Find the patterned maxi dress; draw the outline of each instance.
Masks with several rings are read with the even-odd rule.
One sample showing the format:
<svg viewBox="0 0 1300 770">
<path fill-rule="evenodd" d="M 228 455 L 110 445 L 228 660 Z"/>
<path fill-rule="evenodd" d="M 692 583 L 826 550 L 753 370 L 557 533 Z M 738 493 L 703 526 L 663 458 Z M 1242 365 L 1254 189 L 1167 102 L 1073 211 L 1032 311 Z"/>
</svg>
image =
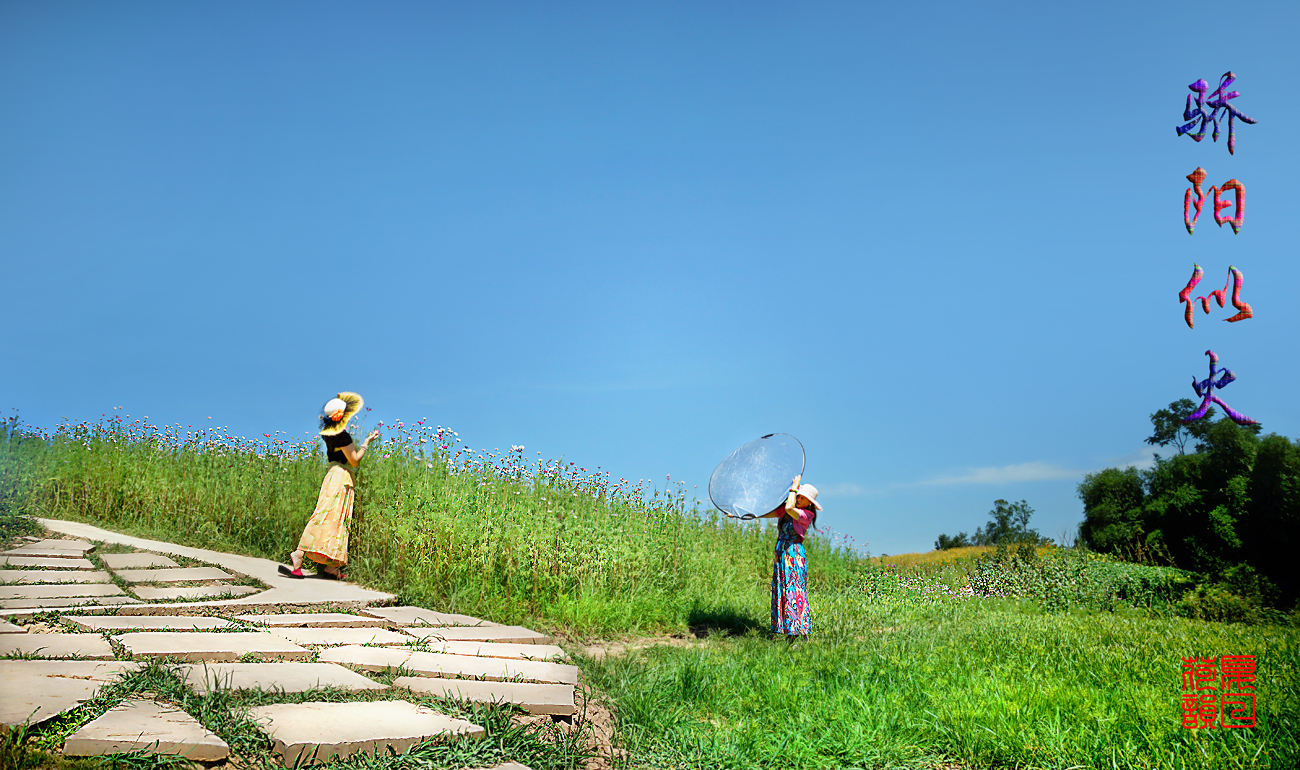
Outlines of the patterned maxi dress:
<svg viewBox="0 0 1300 770">
<path fill-rule="evenodd" d="M 790 635 L 808 635 L 811 631 L 811 612 L 807 599 L 807 566 L 803 538 L 796 530 L 795 523 L 790 517 L 782 515 L 779 521 L 772 582 L 771 623 L 773 632 Z"/>
</svg>

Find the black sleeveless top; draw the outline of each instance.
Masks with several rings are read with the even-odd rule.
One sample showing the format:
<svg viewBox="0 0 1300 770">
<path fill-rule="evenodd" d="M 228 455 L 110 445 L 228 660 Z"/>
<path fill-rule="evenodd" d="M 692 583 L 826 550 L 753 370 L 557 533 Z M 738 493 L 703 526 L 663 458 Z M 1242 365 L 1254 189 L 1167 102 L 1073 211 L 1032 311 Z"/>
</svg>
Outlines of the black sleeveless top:
<svg viewBox="0 0 1300 770">
<path fill-rule="evenodd" d="M 347 456 L 341 451 L 343 447 L 349 446 L 353 444 L 353 440 L 349 433 L 343 431 L 337 434 L 321 436 L 326 446 L 327 461 L 348 464 Z"/>
</svg>

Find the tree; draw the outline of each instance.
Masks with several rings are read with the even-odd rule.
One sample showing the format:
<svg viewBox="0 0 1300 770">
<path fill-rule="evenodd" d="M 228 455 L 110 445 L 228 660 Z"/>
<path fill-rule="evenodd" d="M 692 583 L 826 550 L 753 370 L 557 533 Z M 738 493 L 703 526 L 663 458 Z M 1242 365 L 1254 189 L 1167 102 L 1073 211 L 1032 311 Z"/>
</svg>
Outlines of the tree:
<svg viewBox="0 0 1300 770">
<path fill-rule="evenodd" d="M 945 550 L 954 548 L 965 547 L 972 545 L 968 535 L 964 532 L 960 532 L 955 536 L 949 536 L 941 533 L 935 543 L 935 550 Z"/>
<path fill-rule="evenodd" d="M 1153 434 L 1144 441 L 1152 445 L 1167 446 L 1172 443 L 1177 449 L 1177 455 L 1185 455 L 1185 445 L 1190 440 L 1202 441 L 1215 412 L 1212 406 L 1204 417 L 1192 423 L 1183 423 L 1182 420 L 1197 410 L 1198 406 L 1192 399 L 1183 398 L 1169 404 L 1167 408 L 1159 410 L 1149 416 L 1154 429 Z"/>
<path fill-rule="evenodd" d="M 1143 552 L 1159 554 L 1177 567 L 1196 572 L 1250 602 L 1290 609 L 1300 597 L 1300 572 L 1294 568 L 1293 545 L 1300 537 L 1300 443 L 1275 435 L 1262 436 L 1259 425 L 1239 426 L 1226 417 L 1183 425 L 1180 420 L 1196 405 L 1185 398 L 1150 416 L 1155 431 L 1147 442 L 1180 448 L 1171 458 L 1157 457 L 1154 467 L 1144 470 L 1110 468 L 1087 476 L 1077 489 L 1085 511 L 1079 534 L 1087 547 L 1141 560 Z M 1185 452 L 1186 442 L 1195 440 L 1195 451 Z"/>
<path fill-rule="evenodd" d="M 999 499 L 994 502 L 995 508 L 989 512 L 989 522 L 975 533 L 973 540 L 975 545 L 995 545 L 1027 542 L 1037 544 L 1051 542 L 1048 538 L 1042 538 L 1036 530 L 1029 528 L 1028 523 L 1034 512 L 1024 499 L 1016 503 L 1009 503 L 1005 500 Z"/>
<path fill-rule="evenodd" d="M 1177 455 L 1185 455 L 1185 446 L 1189 440 L 1196 440 L 1195 451 L 1201 451 L 1206 445 L 1210 430 L 1224 420 L 1214 421 L 1215 410 L 1212 406 L 1202 418 L 1190 423 L 1184 423 L 1183 419 L 1191 415 L 1200 406 L 1192 400 L 1185 398 L 1170 403 L 1167 408 L 1159 410 L 1149 416 L 1154 429 L 1152 435 L 1145 439 L 1146 444 L 1165 446 L 1172 444 L 1177 448 Z M 1263 427 L 1257 423 L 1242 427 L 1258 437 Z"/>
<path fill-rule="evenodd" d="M 1143 541 L 1145 536 L 1142 518 L 1145 493 L 1142 477 L 1135 467 L 1125 469 L 1109 468 L 1086 476 L 1078 486 L 1078 494 L 1084 505 L 1084 520 L 1080 527 L 1080 536 L 1086 547 L 1097 552 L 1118 553 Z"/>
<path fill-rule="evenodd" d="M 935 543 L 936 550 L 942 550 L 973 545 L 993 545 L 1019 543 L 1045 544 L 1052 541 L 1039 535 L 1036 530 L 1029 528 L 1028 523 L 1034 512 L 1024 499 L 1017 503 L 1009 503 L 1005 500 L 999 499 L 994 502 L 995 508 L 990 513 L 990 520 L 985 526 L 977 530 L 973 537 L 961 531 L 956 536 L 940 535 Z"/>
</svg>

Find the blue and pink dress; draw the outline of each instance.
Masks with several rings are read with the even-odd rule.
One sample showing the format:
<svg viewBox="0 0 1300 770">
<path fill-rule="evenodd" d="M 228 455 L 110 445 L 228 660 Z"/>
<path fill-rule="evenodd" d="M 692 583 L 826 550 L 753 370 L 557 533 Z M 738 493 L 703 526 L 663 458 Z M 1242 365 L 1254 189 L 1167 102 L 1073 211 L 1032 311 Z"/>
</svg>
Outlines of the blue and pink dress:
<svg viewBox="0 0 1300 770">
<path fill-rule="evenodd" d="M 807 562 L 803 542 L 804 536 L 813 519 L 812 510 L 797 508 L 799 515 L 798 521 L 784 514 L 779 518 L 778 537 L 775 549 L 772 584 L 771 621 L 773 632 L 788 635 L 808 635 L 811 631 L 811 612 L 807 599 Z"/>
</svg>

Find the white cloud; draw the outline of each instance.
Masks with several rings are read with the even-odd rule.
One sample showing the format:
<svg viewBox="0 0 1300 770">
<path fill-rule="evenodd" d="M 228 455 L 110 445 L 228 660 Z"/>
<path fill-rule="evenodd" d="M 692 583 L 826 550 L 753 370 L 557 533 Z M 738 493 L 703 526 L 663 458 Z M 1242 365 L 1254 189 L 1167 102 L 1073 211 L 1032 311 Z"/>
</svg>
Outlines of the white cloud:
<svg viewBox="0 0 1300 770">
<path fill-rule="evenodd" d="M 916 485 L 933 486 L 963 484 L 996 484 L 1081 478 L 1087 472 L 1039 461 L 995 467 L 972 468 L 961 474 L 941 476 L 916 483 Z"/>
<path fill-rule="evenodd" d="M 1131 466 L 1143 470 L 1153 467 L 1155 463 L 1154 457 L 1157 453 L 1157 448 L 1152 446 L 1145 446 L 1121 457 L 1111 458 L 1106 461 L 1105 467 L 1113 467 L 1126 468 Z"/>
<path fill-rule="evenodd" d="M 866 487 L 850 482 L 832 484 L 820 489 L 822 493 L 838 496 L 862 496 L 882 494 L 892 489 L 922 486 L 942 486 L 972 484 L 1000 484 L 1060 480 L 1081 480 L 1085 475 L 1112 467 L 1126 468 L 1132 466 L 1144 471 L 1154 465 L 1155 448 L 1143 447 L 1120 457 L 1109 458 L 1102 467 L 1089 470 L 1070 469 L 1060 465 L 1039 461 L 996 467 L 980 467 L 970 468 L 963 472 L 938 476 L 924 481 L 890 483 L 875 487 Z"/>
</svg>

